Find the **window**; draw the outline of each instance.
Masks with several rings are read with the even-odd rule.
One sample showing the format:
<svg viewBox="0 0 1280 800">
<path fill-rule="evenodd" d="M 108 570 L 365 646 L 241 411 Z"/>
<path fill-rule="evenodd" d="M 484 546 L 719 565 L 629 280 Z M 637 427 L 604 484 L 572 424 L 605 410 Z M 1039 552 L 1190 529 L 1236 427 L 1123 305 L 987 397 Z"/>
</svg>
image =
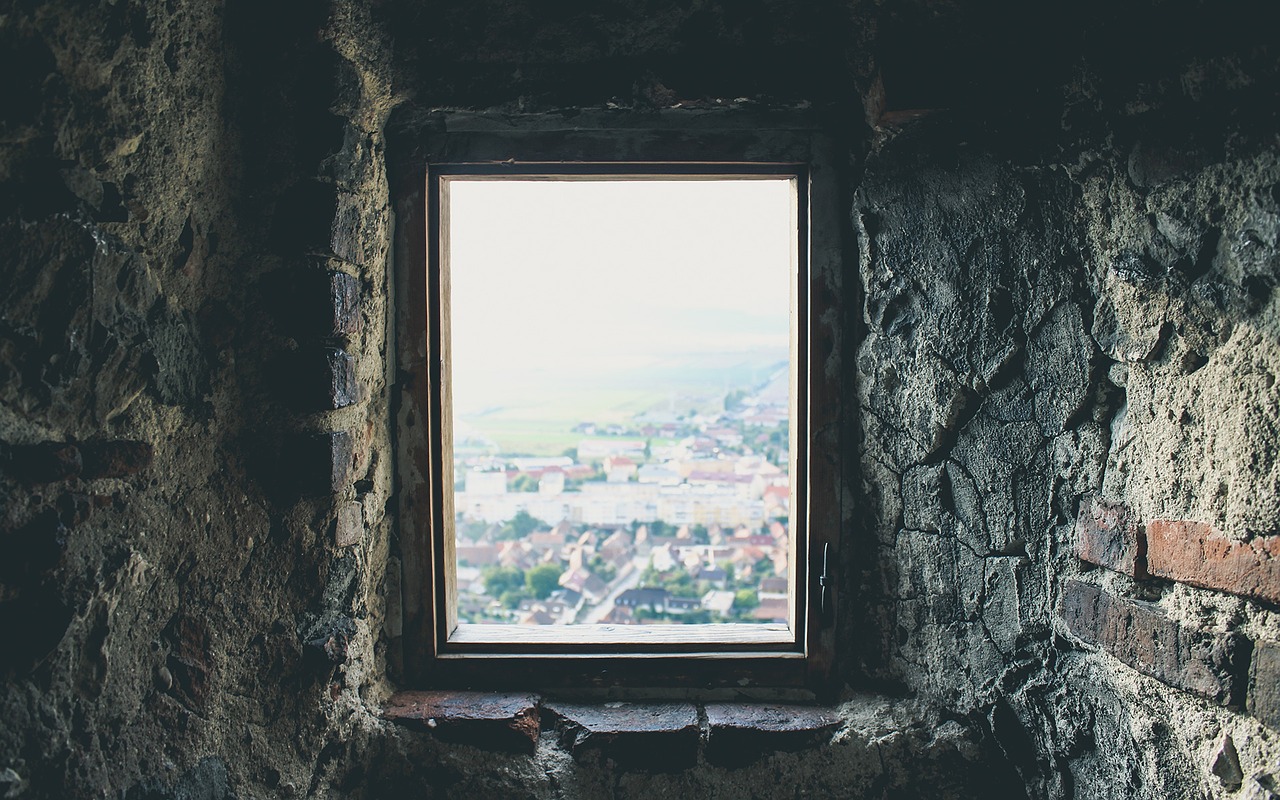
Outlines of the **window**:
<svg viewBox="0 0 1280 800">
<path fill-rule="evenodd" d="M 811 687 L 829 675 L 834 600 L 823 574 L 839 520 L 831 452 L 837 392 L 825 366 L 830 344 L 814 318 L 833 302 L 829 278 L 840 258 L 831 177 L 810 130 L 662 130 L 656 141 L 636 143 L 636 132 L 612 128 L 549 132 L 534 124 L 531 131 L 452 130 L 397 166 L 406 187 L 397 192 L 400 360 L 406 376 L 399 417 L 405 664 L 408 675 L 433 684 L 482 686 Z M 551 160 L 548 155 L 571 156 L 586 143 L 597 153 L 591 159 Z M 734 213 L 693 215 L 728 205 Z M 815 196 L 828 211 L 810 213 Z"/>
</svg>

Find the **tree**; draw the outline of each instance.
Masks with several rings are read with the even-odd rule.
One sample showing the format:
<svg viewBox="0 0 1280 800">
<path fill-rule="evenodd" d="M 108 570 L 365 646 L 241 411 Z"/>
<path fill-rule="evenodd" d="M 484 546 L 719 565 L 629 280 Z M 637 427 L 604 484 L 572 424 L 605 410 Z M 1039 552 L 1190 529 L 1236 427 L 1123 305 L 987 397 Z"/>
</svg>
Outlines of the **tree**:
<svg viewBox="0 0 1280 800">
<path fill-rule="evenodd" d="M 543 600 L 558 588 L 562 569 L 557 565 L 548 563 L 539 565 L 532 568 L 525 574 L 525 583 L 529 591 L 535 599 Z"/>
<path fill-rule="evenodd" d="M 524 510 L 520 510 L 512 519 L 503 524 L 496 537 L 500 540 L 519 540 L 524 538 L 539 527 L 540 521 Z"/>
<path fill-rule="evenodd" d="M 518 588 L 503 593 L 499 599 L 500 603 L 505 607 L 512 610 L 517 609 L 522 601 L 529 598 L 529 594 L 522 588 Z"/>
<path fill-rule="evenodd" d="M 562 451 L 562 455 L 571 459 L 576 463 L 578 458 L 578 449 L 575 447 L 570 447 Z"/>
<path fill-rule="evenodd" d="M 697 597 L 697 591 L 692 576 L 686 571 L 679 569 L 673 574 L 665 579 L 662 584 L 662 588 L 666 589 L 675 597 Z"/>
<path fill-rule="evenodd" d="M 514 567 L 491 566 L 483 570 L 482 575 L 486 593 L 491 597 L 498 598 L 509 592 L 522 589 L 525 584 L 525 575 L 522 569 Z"/>
<path fill-rule="evenodd" d="M 538 481 L 526 473 L 520 473 L 513 481 L 511 485 L 511 489 L 516 492 L 536 492 L 538 489 Z"/>
<path fill-rule="evenodd" d="M 616 576 L 617 569 L 606 561 L 600 554 L 593 555 L 588 563 L 588 568 L 602 580 L 607 583 L 611 583 Z"/>
<path fill-rule="evenodd" d="M 753 589 L 742 589 L 735 592 L 734 605 L 734 610 L 748 611 L 759 606 L 759 601 L 757 592 Z"/>
<path fill-rule="evenodd" d="M 699 544 L 707 544 L 710 542 L 708 530 L 705 525 L 699 524 L 695 524 L 690 530 L 690 534 L 693 542 Z"/>
</svg>

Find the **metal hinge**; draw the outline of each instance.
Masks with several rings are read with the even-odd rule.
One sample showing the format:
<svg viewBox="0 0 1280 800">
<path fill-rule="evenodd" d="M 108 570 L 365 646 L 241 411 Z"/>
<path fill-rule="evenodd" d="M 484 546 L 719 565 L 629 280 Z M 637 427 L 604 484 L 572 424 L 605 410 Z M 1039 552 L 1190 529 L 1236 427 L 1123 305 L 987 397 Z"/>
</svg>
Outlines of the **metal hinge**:
<svg viewBox="0 0 1280 800">
<path fill-rule="evenodd" d="M 823 548 L 821 572 L 817 579 L 820 587 L 820 613 L 825 617 L 829 606 L 834 604 L 835 581 L 830 569 L 829 557 L 830 553 L 830 543 L 824 543 Z M 831 602 L 827 601 L 830 593 Z"/>
</svg>

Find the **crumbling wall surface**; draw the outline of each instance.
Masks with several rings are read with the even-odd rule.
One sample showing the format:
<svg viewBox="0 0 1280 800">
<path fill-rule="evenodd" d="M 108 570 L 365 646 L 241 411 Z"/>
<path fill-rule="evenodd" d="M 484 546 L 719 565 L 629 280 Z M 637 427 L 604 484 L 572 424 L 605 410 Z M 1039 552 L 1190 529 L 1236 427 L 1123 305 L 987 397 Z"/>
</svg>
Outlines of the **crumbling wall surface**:
<svg viewBox="0 0 1280 800">
<path fill-rule="evenodd" d="M 1255 41 L 1236 41 L 1240 19 L 1187 5 L 1166 9 L 1153 41 L 1129 37 L 1151 21 L 1132 10 L 1100 14 L 1057 74 L 1058 41 L 1031 70 L 1057 76 L 1016 109 L 1000 107 L 1003 84 L 918 92 L 950 111 L 896 111 L 888 73 L 886 102 L 853 211 L 860 235 L 861 340 L 857 363 L 868 547 L 881 554 L 863 572 L 863 600 L 849 613 L 855 641 L 880 640 L 880 647 L 849 653 L 867 678 L 901 682 L 988 731 L 1036 797 L 1272 797 L 1279 790 L 1280 734 L 1275 713 L 1275 646 L 1280 639 L 1277 462 L 1280 247 L 1276 182 L 1280 161 L 1275 54 Z M 1079 24 L 1068 21 L 1061 33 L 1068 42 Z"/>
<path fill-rule="evenodd" d="M 0 726 L 0 797 L 245 797 L 306 795 L 342 719 L 369 712 L 359 695 L 380 677 L 373 642 L 380 625 L 363 599 L 384 573 L 389 472 L 377 454 L 388 439 L 384 397 L 386 193 L 379 170 L 380 86 L 346 66 L 367 56 L 331 31 L 329 7 L 259 9 L 253 4 L 119 2 L 7 3 L 0 11 L 0 57 L 4 71 L 0 145 Z"/>
<path fill-rule="evenodd" d="M 236 355 L 250 335 L 235 316 L 243 284 L 236 265 L 244 250 L 231 197 L 237 178 L 236 147 L 223 122 L 222 24 L 215 5 L 9 3 L 0 14 L 0 52 L 5 74 L 0 129 L 0 441 L 4 442 L 0 518 L 0 795 L 25 796 L 117 796 L 144 777 L 165 782 L 232 736 L 228 709 L 254 706 L 234 665 L 249 642 L 236 631 L 237 608 L 254 595 L 240 577 L 254 561 L 252 544 L 269 538 L 270 516 L 234 441 L 241 432 Z M 226 781 L 226 767 L 211 762 L 204 769 L 210 782 Z"/>
</svg>

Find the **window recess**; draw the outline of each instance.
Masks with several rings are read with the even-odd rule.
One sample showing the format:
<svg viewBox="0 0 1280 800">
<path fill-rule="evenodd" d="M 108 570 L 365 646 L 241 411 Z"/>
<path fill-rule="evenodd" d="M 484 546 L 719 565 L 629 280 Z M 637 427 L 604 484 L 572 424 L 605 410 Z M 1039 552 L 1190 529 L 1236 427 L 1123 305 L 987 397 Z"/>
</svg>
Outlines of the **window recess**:
<svg viewBox="0 0 1280 800">
<path fill-rule="evenodd" d="M 839 255 L 836 194 L 822 135 L 807 128 L 703 130 L 594 128 L 552 131 L 546 118 L 494 132 L 485 118 L 453 117 L 449 132 L 412 141 L 396 163 L 396 252 L 401 373 L 399 478 L 405 673 L 412 680 L 433 685 L 488 687 L 821 687 L 830 676 L 835 581 L 821 579 L 840 519 L 832 440 L 839 394 L 824 365 L 835 340 L 829 330 Z M 587 144 L 596 157 L 574 161 Z"/>
</svg>

